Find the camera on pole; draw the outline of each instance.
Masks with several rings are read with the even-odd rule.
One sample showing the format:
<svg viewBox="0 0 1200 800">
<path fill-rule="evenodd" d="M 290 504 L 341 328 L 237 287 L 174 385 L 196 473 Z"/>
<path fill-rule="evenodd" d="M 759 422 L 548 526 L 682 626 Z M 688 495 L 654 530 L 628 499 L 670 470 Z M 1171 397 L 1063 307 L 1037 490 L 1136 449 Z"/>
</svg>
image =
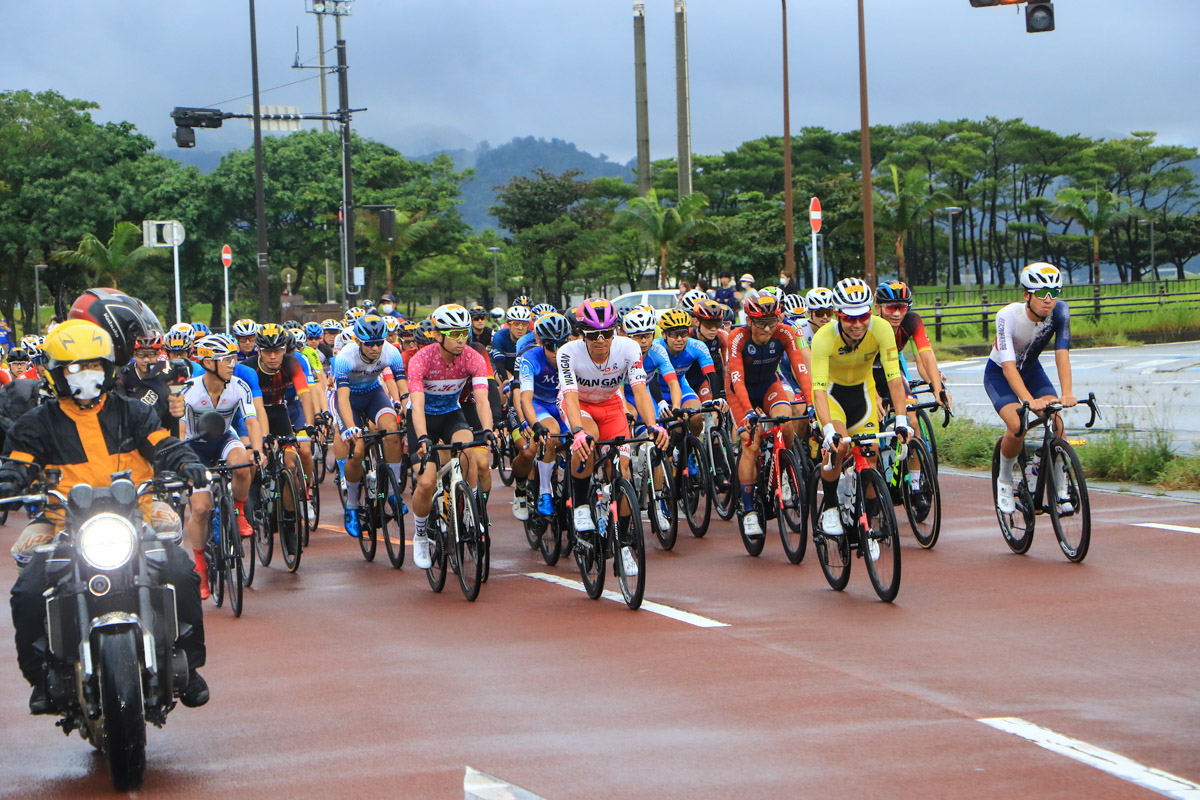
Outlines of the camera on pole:
<svg viewBox="0 0 1200 800">
<path fill-rule="evenodd" d="M 194 127 L 209 128 L 220 128 L 225 118 L 224 113 L 217 109 L 180 107 L 175 107 L 170 114 L 177 127 L 173 137 L 180 148 L 190 148 L 195 146 Z"/>
</svg>

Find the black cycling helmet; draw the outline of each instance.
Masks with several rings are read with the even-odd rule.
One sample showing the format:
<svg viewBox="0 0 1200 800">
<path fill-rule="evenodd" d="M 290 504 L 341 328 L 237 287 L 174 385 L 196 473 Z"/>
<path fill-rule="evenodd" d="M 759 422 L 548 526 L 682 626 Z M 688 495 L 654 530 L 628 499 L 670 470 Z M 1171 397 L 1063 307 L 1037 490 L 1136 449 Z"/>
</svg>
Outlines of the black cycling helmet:
<svg viewBox="0 0 1200 800">
<path fill-rule="evenodd" d="M 290 348 L 294 343 L 291 333 L 282 326 L 276 323 L 269 323 L 261 326 L 256 336 L 256 345 L 259 349 Z"/>
<path fill-rule="evenodd" d="M 68 314 L 68 319 L 80 319 L 98 324 L 109 336 L 113 344 L 115 364 L 126 365 L 131 359 L 136 340 L 162 333 L 162 327 L 153 311 L 142 301 L 116 289 L 98 287 L 87 290 L 74 301 Z"/>
<path fill-rule="evenodd" d="M 414 335 L 414 339 L 422 346 L 430 344 L 434 342 L 432 335 L 435 331 L 435 327 L 433 321 L 429 318 L 425 318 L 420 321 L 418 328 Z"/>
</svg>

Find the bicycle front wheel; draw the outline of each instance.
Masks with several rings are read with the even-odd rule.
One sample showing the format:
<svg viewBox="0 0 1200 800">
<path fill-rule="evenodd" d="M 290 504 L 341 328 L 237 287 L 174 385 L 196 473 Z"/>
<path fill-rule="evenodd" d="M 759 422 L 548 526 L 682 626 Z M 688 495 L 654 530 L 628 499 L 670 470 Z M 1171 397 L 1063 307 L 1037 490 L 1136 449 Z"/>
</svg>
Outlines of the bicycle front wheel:
<svg viewBox="0 0 1200 800">
<path fill-rule="evenodd" d="M 617 550 L 614 555 L 615 574 L 625 602 L 630 609 L 635 610 L 640 607 L 644 595 L 646 562 L 644 539 L 640 513 L 634 488 L 628 480 L 619 477 L 614 486 L 614 496 L 618 515 L 615 524 Z M 637 570 L 626 571 L 627 558 Z"/>
<path fill-rule="evenodd" d="M 678 527 L 678 509 L 675 498 L 677 493 L 674 484 L 674 463 L 668 458 L 664 458 L 659 450 L 649 450 L 648 463 L 650 474 L 647 478 L 647 489 L 649 500 L 648 513 L 652 527 L 661 547 L 665 550 L 671 550 L 677 541 Z"/>
<path fill-rule="evenodd" d="M 304 520 L 302 498 L 297 488 L 296 479 L 290 470 L 285 468 L 280 471 L 277 480 L 278 494 L 274 501 L 276 528 L 279 534 L 280 549 L 286 566 L 289 572 L 295 572 L 300 565 Z"/>
<path fill-rule="evenodd" d="M 574 514 L 569 517 L 573 533 L 576 560 L 587 595 L 592 599 L 598 599 L 602 593 L 605 577 L 606 556 L 604 550 L 604 541 L 599 534 L 599 515 L 608 515 L 608 509 L 602 509 L 598 515 L 595 503 L 595 493 L 594 488 L 589 494 L 593 525 L 593 531 L 581 532 L 574 528 Z"/>
<path fill-rule="evenodd" d="M 334 445 L 331 440 L 323 445 L 322 460 L 325 473 L 336 476 L 338 475 L 338 471 L 337 460 Z"/>
<path fill-rule="evenodd" d="M 383 533 L 383 537 L 389 560 L 393 568 L 400 569 L 405 562 L 405 515 L 400 485 L 388 464 L 381 461 L 376 474 L 376 485 L 378 489 L 376 499 L 376 516 Z"/>
<path fill-rule="evenodd" d="M 1002 534 L 1007 544 L 1014 553 L 1023 554 L 1029 550 L 1033 538 L 1035 522 L 1034 502 L 1024 476 L 1026 461 L 1024 447 L 1019 455 L 1017 463 L 1022 478 L 1017 484 L 1014 494 L 1015 512 L 1010 514 L 1001 511 L 996 504 L 996 483 L 999 476 L 1001 440 L 997 440 L 993 453 L 992 466 L 992 484 L 993 502 Z M 1011 475 L 1004 478 L 1011 479 Z"/>
<path fill-rule="evenodd" d="M 444 586 L 447 572 L 448 554 L 446 544 L 446 538 L 442 531 L 442 522 L 439 509 L 442 505 L 440 496 L 434 496 L 434 507 L 428 519 L 427 530 L 431 555 L 431 566 L 425 571 L 427 579 L 432 590 L 436 593 L 440 593 Z"/>
<path fill-rule="evenodd" d="M 502 482 L 507 488 L 513 485 L 515 478 L 512 468 L 512 464 L 514 445 L 511 438 L 511 434 L 506 434 L 504 438 L 498 443 L 499 452 L 498 467 L 499 474 Z"/>
<path fill-rule="evenodd" d="M 813 534 L 814 548 L 823 573 L 831 588 L 842 592 L 848 583 L 853 562 L 851 553 L 850 538 L 845 532 L 839 535 L 826 534 L 820 527 L 821 510 L 824 502 L 823 484 L 819 468 L 813 471 L 809 480 L 808 496 L 809 500 L 809 519 Z"/>
<path fill-rule="evenodd" d="M 250 494 L 254 507 L 252 515 L 254 548 L 260 564 L 264 566 L 269 566 L 273 556 L 274 534 L 274 514 L 267 504 L 266 497 L 273 497 L 274 488 L 273 484 L 265 486 L 257 480 Z M 272 502 L 278 502 L 276 497 Z"/>
<path fill-rule="evenodd" d="M 918 409 L 916 413 L 918 426 L 918 436 L 926 442 L 934 468 L 937 469 L 937 446 L 934 425 L 930 416 L 925 409 Z"/>
<path fill-rule="evenodd" d="M 808 533 L 807 528 L 807 486 L 804 482 L 802 469 L 799 460 L 791 450 L 783 449 L 779 454 L 779 468 L 780 474 L 777 523 L 785 553 L 790 563 L 795 564 L 801 563 L 806 553 Z"/>
<path fill-rule="evenodd" d="M 231 609 L 235 617 L 241 617 L 243 605 L 243 566 L 243 545 L 237 523 L 231 495 L 223 494 L 215 513 L 219 510 L 221 517 L 221 547 L 223 554 L 224 581 Z"/>
<path fill-rule="evenodd" d="M 1052 463 L 1045 481 L 1051 522 L 1063 553 L 1072 562 L 1081 563 L 1087 555 L 1090 543 L 1090 503 L 1083 471 L 1076 453 L 1071 445 L 1062 439 L 1055 439 L 1051 445 Z"/>
<path fill-rule="evenodd" d="M 727 433 L 721 428 L 715 427 L 710 431 L 711 459 L 711 475 L 713 490 L 713 501 L 717 515 L 722 520 L 727 521 L 731 519 L 736 511 L 737 483 L 736 461 L 733 456 L 733 448 Z"/>
<path fill-rule="evenodd" d="M 680 465 L 679 496 L 688 525 L 694 537 L 701 538 L 706 534 L 711 520 L 712 503 L 711 478 L 704 449 L 699 438 L 695 436 L 688 436 L 685 450 L 688 454 L 687 463 Z"/>
<path fill-rule="evenodd" d="M 859 472 L 859 507 L 865 509 L 865 516 L 868 526 L 864 531 L 859 523 L 860 547 L 872 585 L 880 599 L 886 602 L 892 602 L 898 593 L 901 575 L 901 556 L 898 529 L 887 485 L 880 474 L 874 469 L 869 468 Z M 868 496 L 868 489 L 873 489 L 874 497 Z"/>
<path fill-rule="evenodd" d="M 314 484 L 318 485 L 323 482 L 326 470 L 325 453 L 328 448 L 321 433 L 320 432 L 312 439 L 313 477 Z"/>
<path fill-rule="evenodd" d="M 473 493 L 465 480 L 459 480 L 452 486 L 454 515 L 454 543 L 460 586 L 467 601 L 474 601 L 477 597 L 481 586 L 485 555 L 485 543 L 482 533 L 480 520 Z"/>
<path fill-rule="evenodd" d="M 908 443 L 910 461 L 915 457 L 919 468 L 919 483 L 917 488 L 913 488 L 914 478 L 911 466 L 905 470 L 905 478 L 902 485 L 904 505 L 907 517 L 915 538 L 922 548 L 929 549 L 934 547 L 940 533 L 940 515 L 941 511 L 940 490 L 936 466 L 926 443 L 918 438 L 912 438 Z"/>
</svg>

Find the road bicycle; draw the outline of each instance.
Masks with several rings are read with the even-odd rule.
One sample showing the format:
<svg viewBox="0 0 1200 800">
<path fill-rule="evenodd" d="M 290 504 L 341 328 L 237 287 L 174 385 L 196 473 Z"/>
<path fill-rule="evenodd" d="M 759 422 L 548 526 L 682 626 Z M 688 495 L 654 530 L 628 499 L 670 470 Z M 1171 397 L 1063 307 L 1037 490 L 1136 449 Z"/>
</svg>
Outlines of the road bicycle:
<svg viewBox="0 0 1200 800">
<path fill-rule="evenodd" d="M 678 486 L 675 465 L 670 451 L 659 450 L 649 439 L 639 439 L 637 443 L 630 445 L 630 483 L 634 487 L 640 506 L 649 518 L 650 526 L 663 550 L 671 550 L 676 545 L 678 529 Z M 666 424 L 667 430 L 684 426 L 681 421 Z M 636 424 L 639 418 L 627 413 L 627 421 L 631 424 Z M 639 423 L 638 430 L 645 432 Z"/>
<path fill-rule="evenodd" d="M 727 446 L 728 441 L 723 430 L 713 424 L 714 417 L 719 419 L 721 404 L 715 401 L 707 401 L 695 409 L 680 409 L 676 414 L 686 420 L 698 414 L 704 415 L 704 426 L 699 435 L 692 434 L 689 427 L 680 441 L 675 461 L 677 468 L 677 485 L 679 489 L 679 504 L 694 537 L 702 537 L 707 533 L 714 503 L 728 504 L 732 502 L 736 471 L 730 458 L 732 448 Z"/>
<path fill-rule="evenodd" d="M 930 415 L 930 411 L 941 408 L 945 411 L 947 415 L 941 427 L 945 428 L 948 424 L 950 413 L 949 409 L 943 407 L 947 397 L 945 389 L 940 392 L 940 401 L 934 400 L 919 403 L 915 406 L 909 405 L 910 410 L 915 410 L 917 421 L 917 433 L 926 444 L 935 466 L 938 464 L 937 455 L 937 443 L 934 423 Z M 916 379 L 909 382 L 910 390 L 914 399 L 926 394 L 933 395 L 932 387 L 926 380 Z M 945 387 L 945 379 L 942 375 L 942 383 Z"/>
<path fill-rule="evenodd" d="M 205 544 L 208 578 L 212 597 L 216 606 L 221 607 L 227 595 L 234 617 L 240 617 L 243 611 L 244 587 L 253 583 L 254 557 L 245 557 L 243 540 L 239 530 L 233 500 L 231 472 L 236 469 L 254 467 L 252 463 L 229 465 L 223 463 L 209 469 L 209 488 L 212 498 L 212 505 L 210 513 L 210 532 Z"/>
<path fill-rule="evenodd" d="M 314 481 L 318 485 L 324 482 L 327 472 L 336 472 L 336 459 L 332 453 L 333 445 L 334 427 L 331 415 L 327 412 L 319 412 L 315 415 L 314 426 L 314 432 L 311 438 L 311 442 L 314 466 Z"/>
<path fill-rule="evenodd" d="M 437 481 L 429 515 L 427 529 L 430 540 L 432 566 L 425 572 L 433 592 L 441 592 L 445 584 L 447 568 L 456 573 L 465 598 L 472 602 L 477 598 L 483 579 L 487 547 L 474 492 L 466 480 L 460 457 L 465 450 L 486 444 L 478 439 L 474 441 L 429 446 L 417 472 L 422 473 L 431 457 L 436 453 L 446 452 L 451 457 L 437 470 Z"/>
<path fill-rule="evenodd" d="M 795 453 L 784 444 L 783 426 L 787 423 L 809 419 L 807 416 L 764 417 L 756 414 L 749 416 L 747 430 L 752 438 L 756 428 L 764 429 L 756 464 L 756 480 L 754 486 L 754 509 L 746 509 L 738 502 L 738 529 L 743 544 L 750 556 L 759 556 L 764 549 L 766 524 L 769 519 L 776 519 L 785 553 L 790 563 L 799 564 L 803 560 L 807 547 L 808 534 L 806 520 L 807 515 L 808 491 L 802 479 L 803 473 Z M 760 535 L 748 535 L 745 529 L 745 515 L 752 511 L 756 512 L 764 533 Z"/>
<path fill-rule="evenodd" d="M 359 440 L 350 442 L 351 457 L 358 446 L 364 447 L 359 509 L 360 533 L 358 540 L 362 554 L 367 561 L 373 561 L 377 551 L 378 534 L 382 532 L 386 551 L 392 567 L 399 570 L 405 562 L 405 517 L 407 510 L 402 494 L 404 483 L 398 480 L 386 460 L 383 450 L 383 442 L 387 436 L 405 436 L 405 429 L 392 431 L 378 430 L 360 435 Z M 344 495 L 345 489 L 343 481 L 340 487 Z"/>
<path fill-rule="evenodd" d="M 1043 437 L 1040 446 L 1025 441 L 1018 456 L 1014 490 L 1015 512 L 1009 515 L 996 508 L 997 517 L 1005 540 L 1014 553 L 1025 554 L 1031 545 L 1037 516 L 1048 515 L 1062 551 L 1070 562 L 1082 562 L 1088 553 L 1090 542 L 1090 502 L 1083 470 L 1072 443 L 1055 433 L 1063 406 L 1057 401 L 1038 413 L 1041 417 L 1031 425 L 1028 421 L 1029 406 L 1027 402 L 1021 405 L 1019 433 L 1023 436 L 1038 427 L 1042 427 Z M 998 439 L 993 451 L 992 468 L 993 502 L 1000 468 L 1000 448 L 1002 439 Z M 1091 415 L 1084 427 L 1090 429 L 1100 416 L 1093 392 L 1079 404 L 1090 408 Z"/>
<path fill-rule="evenodd" d="M 257 500 L 253 517 L 255 549 L 261 564 L 268 567 L 272 559 L 274 538 L 278 533 L 281 554 L 289 572 L 296 572 L 300 563 L 305 533 L 307 529 L 306 508 L 296 475 L 285 463 L 284 452 L 290 451 L 298 463 L 299 457 L 295 450 L 296 436 L 283 437 L 268 435 L 263 438 L 263 461 L 256 484 Z"/>
<path fill-rule="evenodd" d="M 628 455 L 628 447 L 651 439 L 619 437 L 611 440 L 594 442 L 596 455 L 595 468 L 589 478 L 587 497 L 594 530 L 580 533 L 576 528 L 573 513 L 570 519 L 575 542 L 573 550 L 587 596 L 597 600 L 603 592 L 607 559 L 613 559 L 614 573 L 627 606 L 632 610 L 639 608 L 644 597 L 646 569 L 644 536 L 636 491 L 632 483 L 622 473 L 620 462 L 623 455 Z M 626 552 L 637 567 L 637 575 L 628 574 L 624 561 Z"/>
<path fill-rule="evenodd" d="M 527 537 L 532 543 L 531 548 L 539 550 L 547 566 L 555 566 L 561 555 L 565 537 L 569 529 L 564 476 L 568 467 L 564 452 L 559 452 L 553 465 L 550 491 L 555 512 L 548 516 L 541 515 L 536 507 L 541 494 L 540 473 L 536 462 L 526 485 L 530 500 L 528 518 L 523 522 Z M 556 446 L 570 439 L 570 434 L 547 434 L 538 441 L 539 452 L 536 460 L 543 460 L 547 445 Z"/>
<path fill-rule="evenodd" d="M 840 591 L 847 586 L 854 557 L 864 558 L 871 584 L 882 601 L 891 602 L 897 596 L 901 575 L 901 558 L 898 529 L 887 485 L 879 471 L 871 466 L 868 460 L 875 445 L 894 440 L 897 435 L 893 432 L 851 435 L 851 456 L 844 460 L 838 486 L 838 507 L 841 515 L 842 533 L 825 532 L 819 525 L 825 497 L 819 469 L 813 473 L 809 483 L 810 509 L 814 548 L 826 579 L 833 589 Z"/>
<path fill-rule="evenodd" d="M 934 548 L 940 534 L 941 513 L 940 484 L 936 462 L 924 437 L 912 436 L 905 445 L 897 447 L 881 446 L 879 468 L 889 488 L 889 492 L 894 506 L 903 505 L 907 519 L 917 542 L 924 549 Z M 943 428 L 947 426 L 952 416 L 950 409 L 942 407 L 935 401 L 909 405 L 907 410 L 922 413 L 940 407 L 944 415 Z M 884 423 L 885 428 L 890 427 L 895 417 L 889 414 Z M 918 469 L 912 469 L 914 460 Z"/>
</svg>

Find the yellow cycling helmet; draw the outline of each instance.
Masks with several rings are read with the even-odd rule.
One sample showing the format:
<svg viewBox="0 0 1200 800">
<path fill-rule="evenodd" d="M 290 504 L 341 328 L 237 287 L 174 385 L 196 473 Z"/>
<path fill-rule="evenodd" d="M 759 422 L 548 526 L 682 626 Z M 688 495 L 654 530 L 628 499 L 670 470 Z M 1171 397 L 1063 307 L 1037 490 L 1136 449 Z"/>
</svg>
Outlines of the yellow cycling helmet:
<svg viewBox="0 0 1200 800">
<path fill-rule="evenodd" d="M 691 314 L 681 309 L 672 309 L 663 313 L 659 320 L 659 324 L 663 331 L 679 328 L 690 328 L 692 321 Z"/>
</svg>

